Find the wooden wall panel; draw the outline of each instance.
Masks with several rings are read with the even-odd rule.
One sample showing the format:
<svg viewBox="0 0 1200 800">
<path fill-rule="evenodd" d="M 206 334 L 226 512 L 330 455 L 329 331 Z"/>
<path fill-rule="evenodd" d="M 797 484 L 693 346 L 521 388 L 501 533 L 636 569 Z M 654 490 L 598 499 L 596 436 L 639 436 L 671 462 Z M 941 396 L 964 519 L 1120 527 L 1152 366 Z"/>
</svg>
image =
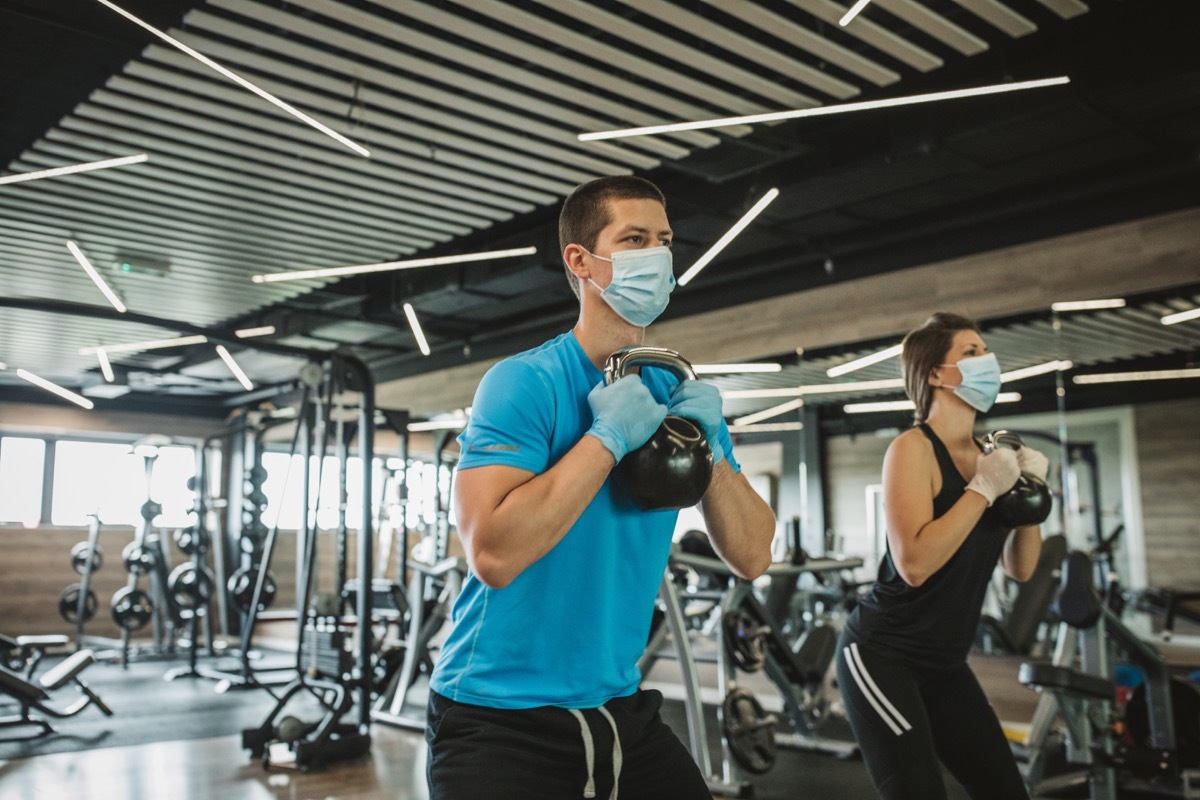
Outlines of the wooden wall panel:
<svg viewBox="0 0 1200 800">
<path fill-rule="evenodd" d="M 1121 296 L 1200 281 L 1200 209 L 1192 209 L 1107 227 L 823 287 L 655 324 L 647 332 L 646 344 L 677 348 L 695 363 L 746 361 L 790 352 L 799 346 L 811 349 L 903 334 L 923 322 L 933 310 L 954 310 L 980 319 L 1049 309 L 1049 303 L 1066 298 Z M 480 377 L 495 361 L 486 361 L 380 384 L 377 395 L 380 406 L 409 409 L 420 415 L 469 406 Z"/>
<path fill-rule="evenodd" d="M 1200 448 L 1200 399 L 1149 404 L 1137 407 L 1135 413 L 1147 570 L 1152 585 L 1185 587 L 1200 589 Z"/>
</svg>

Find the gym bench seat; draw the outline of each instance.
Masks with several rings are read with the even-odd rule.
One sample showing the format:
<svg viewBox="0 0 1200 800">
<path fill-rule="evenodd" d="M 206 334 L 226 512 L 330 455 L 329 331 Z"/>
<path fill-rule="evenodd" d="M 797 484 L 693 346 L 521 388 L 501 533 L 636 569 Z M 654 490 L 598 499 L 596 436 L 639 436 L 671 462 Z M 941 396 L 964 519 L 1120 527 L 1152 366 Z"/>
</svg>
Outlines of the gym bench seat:
<svg viewBox="0 0 1200 800">
<path fill-rule="evenodd" d="M 1114 684 L 1108 680 L 1070 668 L 1048 664 L 1029 662 L 1021 664 L 1018 677 L 1020 684 L 1033 688 L 1047 688 L 1052 690 L 1065 692 L 1079 697 L 1112 700 L 1115 693 Z"/>
<path fill-rule="evenodd" d="M 10 737 L 2 741 L 37 738 L 55 732 L 48 720 L 39 716 L 33 716 L 31 711 L 36 710 L 57 718 L 71 717 L 93 704 L 108 717 L 114 713 L 79 677 L 80 673 L 96 661 L 92 650 L 81 650 L 47 671 L 34 683 L 0 668 L 0 693 L 12 697 L 20 707 L 20 713 L 0 718 L 0 727 L 35 726 L 39 730 L 31 735 Z M 58 708 L 50 704 L 52 699 L 49 693 L 73 682 L 84 696 L 65 708 Z"/>
<path fill-rule="evenodd" d="M 0 635 L 0 664 L 15 672 L 24 672 L 26 680 L 32 680 L 36 668 L 49 649 L 68 646 L 70 639 L 67 635 L 26 635 L 15 637 Z"/>
</svg>

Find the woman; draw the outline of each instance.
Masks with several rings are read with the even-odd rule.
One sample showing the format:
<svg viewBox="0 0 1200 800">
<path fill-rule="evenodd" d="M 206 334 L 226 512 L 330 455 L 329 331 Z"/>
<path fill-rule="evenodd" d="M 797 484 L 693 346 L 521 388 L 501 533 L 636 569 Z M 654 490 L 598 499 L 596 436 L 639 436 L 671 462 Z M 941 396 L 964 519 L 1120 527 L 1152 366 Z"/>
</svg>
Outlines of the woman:
<svg viewBox="0 0 1200 800">
<path fill-rule="evenodd" d="M 907 394 L 915 405 L 915 426 L 892 441 L 884 460 L 883 481 L 888 547 L 875 583 L 850 617 L 839 641 L 838 678 L 849 719 L 874 785 L 883 799 L 930 800 L 946 797 L 939 760 L 975 799 L 1010 800 L 1029 797 L 1001 727 L 966 660 L 976 630 L 986 589 L 998 561 L 1008 576 L 1023 582 L 1033 574 L 1042 545 L 1039 525 L 1009 530 L 988 511 L 995 499 L 1013 486 L 1022 470 L 1045 478 L 1048 460 L 1033 448 L 999 449 L 985 456 L 973 434 L 977 414 L 989 411 L 1000 388 L 1000 368 L 972 320 L 955 314 L 938 313 L 904 338 L 901 360 Z"/>
</svg>

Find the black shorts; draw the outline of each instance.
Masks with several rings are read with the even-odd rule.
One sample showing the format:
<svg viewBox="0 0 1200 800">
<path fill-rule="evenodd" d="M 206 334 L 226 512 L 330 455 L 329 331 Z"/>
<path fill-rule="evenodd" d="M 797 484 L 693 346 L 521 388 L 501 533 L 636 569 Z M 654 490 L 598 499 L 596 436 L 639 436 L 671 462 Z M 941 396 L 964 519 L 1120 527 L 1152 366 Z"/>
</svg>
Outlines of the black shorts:
<svg viewBox="0 0 1200 800">
<path fill-rule="evenodd" d="M 612 794 L 615 774 L 619 773 L 619 800 L 665 800 L 709 800 L 712 796 L 698 767 L 680 740 L 660 718 L 661 693 L 651 690 L 611 700 L 599 709 L 583 709 L 576 714 L 566 709 L 550 706 L 516 710 L 490 708 L 456 702 L 430 691 L 425 739 L 429 746 L 427 773 L 431 800 L 530 800 L 553 800 L 584 797 L 609 798 Z M 619 735 L 619 748 L 614 746 L 613 725 Z M 584 794 L 589 787 L 595 794 Z"/>
</svg>

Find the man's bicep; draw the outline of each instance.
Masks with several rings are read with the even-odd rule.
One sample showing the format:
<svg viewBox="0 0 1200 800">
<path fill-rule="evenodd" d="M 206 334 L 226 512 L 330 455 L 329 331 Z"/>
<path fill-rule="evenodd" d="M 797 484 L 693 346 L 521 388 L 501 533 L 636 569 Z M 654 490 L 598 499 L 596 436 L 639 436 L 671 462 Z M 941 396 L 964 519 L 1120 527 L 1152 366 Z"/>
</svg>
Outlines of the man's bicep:
<svg viewBox="0 0 1200 800">
<path fill-rule="evenodd" d="M 510 493 L 533 478 L 537 473 L 521 468 L 504 465 L 486 465 L 458 470 L 454 481 L 453 498 L 456 516 L 460 530 L 468 532 L 485 522 L 499 507 Z"/>
</svg>

